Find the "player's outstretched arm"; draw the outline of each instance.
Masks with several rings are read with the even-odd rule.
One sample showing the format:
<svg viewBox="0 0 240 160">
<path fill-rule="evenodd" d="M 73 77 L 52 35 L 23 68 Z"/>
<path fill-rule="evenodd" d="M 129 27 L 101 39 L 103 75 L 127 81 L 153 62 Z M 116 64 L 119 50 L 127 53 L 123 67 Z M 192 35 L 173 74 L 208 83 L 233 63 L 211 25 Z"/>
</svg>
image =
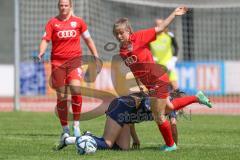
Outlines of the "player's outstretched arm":
<svg viewBox="0 0 240 160">
<path fill-rule="evenodd" d="M 164 31 L 165 28 L 173 21 L 176 16 L 180 16 L 185 14 L 188 10 L 189 9 L 185 6 L 179 6 L 181 7 L 177 7 L 161 24 L 155 27 L 155 30 L 157 34 Z"/>
</svg>

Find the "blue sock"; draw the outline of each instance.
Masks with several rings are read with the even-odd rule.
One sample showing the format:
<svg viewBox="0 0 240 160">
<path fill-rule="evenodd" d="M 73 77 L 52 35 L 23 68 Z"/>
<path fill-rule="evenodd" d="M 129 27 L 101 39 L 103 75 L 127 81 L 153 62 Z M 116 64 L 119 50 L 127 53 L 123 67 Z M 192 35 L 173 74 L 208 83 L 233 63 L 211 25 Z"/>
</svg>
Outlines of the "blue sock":
<svg viewBox="0 0 240 160">
<path fill-rule="evenodd" d="M 94 136 L 91 137 L 94 138 L 95 142 L 96 140 L 97 145 L 97 149 L 109 149 L 109 147 L 106 143 L 104 139 L 104 138 L 101 137 L 101 138 Z"/>
</svg>

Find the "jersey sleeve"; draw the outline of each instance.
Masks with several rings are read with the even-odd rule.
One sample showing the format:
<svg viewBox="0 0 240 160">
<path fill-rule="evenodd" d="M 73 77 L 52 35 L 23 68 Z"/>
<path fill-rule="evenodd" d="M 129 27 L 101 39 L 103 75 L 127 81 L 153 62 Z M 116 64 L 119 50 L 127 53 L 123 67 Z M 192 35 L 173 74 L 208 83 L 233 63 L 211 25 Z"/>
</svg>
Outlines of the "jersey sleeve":
<svg viewBox="0 0 240 160">
<path fill-rule="evenodd" d="M 88 28 L 88 27 L 84 20 L 80 19 L 80 34 L 84 33 Z"/>
<path fill-rule="evenodd" d="M 53 30 L 51 21 L 50 21 L 46 24 L 45 29 L 45 31 L 42 37 L 43 41 L 44 40 L 50 41 L 52 37 L 52 34 Z"/>
<path fill-rule="evenodd" d="M 135 32 L 136 35 L 140 40 L 142 42 L 145 44 L 148 44 L 156 39 L 156 33 L 155 28 L 152 28 L 148 29 L 142 30 Z"/>
</svg>

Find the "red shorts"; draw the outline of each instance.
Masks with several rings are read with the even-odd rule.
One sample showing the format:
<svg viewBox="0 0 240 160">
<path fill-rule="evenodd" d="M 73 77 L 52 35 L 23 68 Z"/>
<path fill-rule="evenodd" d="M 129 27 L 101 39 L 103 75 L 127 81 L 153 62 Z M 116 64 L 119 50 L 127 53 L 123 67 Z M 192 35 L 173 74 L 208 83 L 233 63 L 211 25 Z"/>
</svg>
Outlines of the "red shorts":
<svg viewBox="0 0 240 160">
<path fill-rule="evenodd" d="M 147 75 L 142 78 L 140 78 L 140 80 L 146 87 L 149 91 L 149 95 L 150 97 L 154 97 L 162 99 L 166 99 L 169 95 L 169 86 L 170 88 L 169 78 L 167 73 L 166 73 L 160 77 L 156 77 L 153 75 Z"/>
<path fill-rule="evenodd" d="M 51 87 L 55 89 L 62 87 L 66 85 L 69 85 L 70 82 L 75 79 L 78 80 L 80 80 L 82 77 L 82 70 L 80 64 L 78 65 L 75 64 L 71 61 L 56 61 L 56 60 L 52 62 L 51 67 L 52 70 L 50 79 Z"/>
<path fill-rule="evenodd" d="M 137 63 L 133 65 L 131 65 L 131 70 L 136 78 L 140 80 L 146 87 L 149 91 L 149 96 L 158 98 L 163 99 L 167 98 L 169 95 L 169 90 L 170 86 L 169 77 L 167 73 L 167 68 L 161 65 L 153 63 Z"/>
<path fill-rule="evenodd" d="M 136 64 L 131 66 L 131 70 L 136 78 L 140 80 L 146 87 L 149 90 L 151 98 L 152 97 L 154 97 L 162 99 L 166 99 L 169 95 L 169 89 L 170 85 L 169 78 L 166 67 L 163 66 L 158 64 L 152 63 L 136 63 Z"/>
</svg>

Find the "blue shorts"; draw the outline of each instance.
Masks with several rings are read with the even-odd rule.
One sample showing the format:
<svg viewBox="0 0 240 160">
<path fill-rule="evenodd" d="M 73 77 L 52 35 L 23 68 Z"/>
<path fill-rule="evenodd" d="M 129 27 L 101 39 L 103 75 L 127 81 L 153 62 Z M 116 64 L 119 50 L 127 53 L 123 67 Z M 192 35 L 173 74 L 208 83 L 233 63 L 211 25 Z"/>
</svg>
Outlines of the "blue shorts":
<svg viewBox="0 0 240 160">
<path fill-rule="evenodd" d="M 153 120 L 152 113 L 149 109 L 148 100 L 149 99 L 143 99 L 141 102 L 139 107 L 137 109 L 136 106 L 135 99 L 130 96 L 122 96 L 124 97 L 117 98 L 113 100 L 109 106 L 108 110 L 107 110 L 106 114 L 119 124 L 121 126 L 125 125 L 123 124 L 137 123 L 145 121 L 149 121 Z"/>
<path fill-rule="evenodd" d="M 171 111 L 173 112 L 170 112 L 168 116 L 169 116 L 169 119 L 173 118 L 177 118 L 177 116 L 176 111 Z"/>
</svg>

